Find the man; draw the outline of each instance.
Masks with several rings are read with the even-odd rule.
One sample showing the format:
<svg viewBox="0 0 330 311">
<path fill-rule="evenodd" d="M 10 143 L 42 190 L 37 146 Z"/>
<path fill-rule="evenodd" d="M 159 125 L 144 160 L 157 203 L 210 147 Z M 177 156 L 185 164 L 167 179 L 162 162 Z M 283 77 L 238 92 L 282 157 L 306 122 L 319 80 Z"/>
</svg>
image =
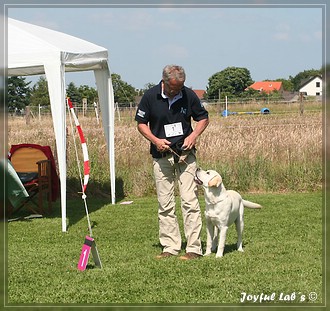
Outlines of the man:
<svg viewBox="0 0 330 311">
<path fill-rule="evenodd" d="M 144 137 L 150 141 L 150 152 L 153 158 L 153 167 L 158 200 L 159 238 L 164 251 L 155 258 L 160 259 L 178 255 L 181 249 L 181 236 L 175 210 L 174 182 L 177 178 L 180 192 L 185 237 L 187 241 L 186 252 L 180 259 L 187 260 L 198 258 L 202 255 L 202 251 L 200 235 L 202 224 L 200 208 L 197 195 L 197 186 L 194 181 L 195 172 L 197 168 L 195 153 L 195 145 L 197 140 L 209 123 L 208 114 L 195 93 L 190 89 L 184 86 L 186 76 L 183 67 L 175 65 L 168 65 L 164 67 L 161 82 L 144 93 L 138 107 L 135 118 L 138 124 L 138 130 Z M 192 118 L 196 123 L 193 130 L 191 123 Z"/>
</svg>

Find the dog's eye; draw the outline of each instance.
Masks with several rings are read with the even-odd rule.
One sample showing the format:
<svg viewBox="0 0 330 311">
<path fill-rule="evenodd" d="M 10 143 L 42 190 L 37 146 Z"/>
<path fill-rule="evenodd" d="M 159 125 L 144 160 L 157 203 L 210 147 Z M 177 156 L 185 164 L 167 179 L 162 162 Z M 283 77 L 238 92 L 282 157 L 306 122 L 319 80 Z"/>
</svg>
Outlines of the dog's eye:
<svg viewBox="0 0 330 311">
<path fill-rule="evenodd" d="M 207 171 L 206 173 L 209 175 L 211 173 Z"/>
</svg>

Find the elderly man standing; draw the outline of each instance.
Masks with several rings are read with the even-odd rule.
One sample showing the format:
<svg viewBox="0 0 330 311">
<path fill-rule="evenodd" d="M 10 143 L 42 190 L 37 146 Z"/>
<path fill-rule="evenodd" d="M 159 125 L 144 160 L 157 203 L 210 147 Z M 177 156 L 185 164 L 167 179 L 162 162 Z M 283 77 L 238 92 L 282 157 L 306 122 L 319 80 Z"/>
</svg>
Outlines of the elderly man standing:
<svg viewBox="0 0 330 311">
<path fill-rule="evenodd" d="M 140 133 L 150 141 L 150 152 L 153 158 L 153 167 L 158 200 L 159 238 L 164 251 L 155 258 L 160 259 L 179 255 L 182 243 L 180 231 L 175 209 L 175 198 L 174 189 L 176 180 L 178 180 L 184 226 L 184 232 L 187 243 L 185 255 L 178 257 L 182 260 L 189 260 L 202 257 L 202 250 L 200 237 L 202 225 L 200 206 L 197 195 L 197 186 L 194 181 L 194 176 L 197 168 L 195 147 L 197 139 L 205 129 L 209 122 L 208 114 L 195 93 L 184 85 L 186 77 L 184 69 L 180 66 L 174 65 L 166 65 L 163 70 L 162 79 L 159 84 L 145 92 L 137 109 L 135 118 Z M 191 123 L 193 119 L 196 123 L 193 129 Z"/>
</svg>

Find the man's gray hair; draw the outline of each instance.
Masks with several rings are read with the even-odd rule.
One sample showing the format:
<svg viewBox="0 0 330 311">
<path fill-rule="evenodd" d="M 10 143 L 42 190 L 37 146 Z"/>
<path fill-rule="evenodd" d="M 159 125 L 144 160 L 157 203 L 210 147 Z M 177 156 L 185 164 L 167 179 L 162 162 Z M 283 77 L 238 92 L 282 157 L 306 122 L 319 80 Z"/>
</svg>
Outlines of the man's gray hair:
<svg viewBox="0 0 330 311">
<path fill-rule="evenodd" d="M 177 81 L 183 82 L 184 84 L 186 77 L 185 72 L 183 67 L 176 65 L 166 65 L 163 70 L 162 79 L 163 77 L 164 82 L 168 82 L 169 80 L 174 79 Z"/>
</svg>

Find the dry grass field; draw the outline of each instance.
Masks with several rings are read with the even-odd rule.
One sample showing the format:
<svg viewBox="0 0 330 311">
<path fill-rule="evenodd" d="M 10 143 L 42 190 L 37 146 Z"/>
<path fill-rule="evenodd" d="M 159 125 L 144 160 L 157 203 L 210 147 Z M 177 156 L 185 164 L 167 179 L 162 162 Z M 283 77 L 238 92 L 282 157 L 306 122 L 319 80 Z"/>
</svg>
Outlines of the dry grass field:
<svg viewBox="0 0 330 311">
<path fill-rule="evenodd" d="M 315 104 L 305 105 L 303 114 L 301 114 L 299 104 L 288 104 L 281 106 L 277 105 L 269 107 L 271 112 L 267 115 L 255 114 L 242 114 L 224 117 L 219 113 L 220 109 L 214 106 L 207 107 L 210 113 L 210 124 L 199 140 L 197 147 L 198 163 L 202 168 L 218 170 L 222 174 L 227 188 L 236 189 L 243 192 L 260 192 L 309 191 L 320 190 L 322 186 L 322 111 L 320 102 Z M 122 111 L 116 114 L 115 139 L 116 175 L 116 190 L 118 199 L 129 196 L 144 196 L 155 193 L 153 182 L 151 159 L 149 152 L 149 144 L 137 131 L 133 112 Z M 97 124 L 95 116 L 84 117 L 80 116 L 79 120 L 86 137 L 91 165 L 91 173 L 88 191 L 100 196 L 109 195 L 110 191 L 108 158 L 102 126 Z M 10 117 L 8 119 L 8 145 L 28 142 L 51 146 L 56 157 L 56 150 L 51 117 L 32 118 L 28 126 L 24 117 Z M 73 195 L 79 191 L 78 172 L 71 129 L 68 124 L 67 148 L 68 152 L 68 192 Z M 257 107 L 250 105 L 230 108 L 237 111 L 256 111 Z M 80 146 L 77 139 L 79 151 Z"/>
</svg>

